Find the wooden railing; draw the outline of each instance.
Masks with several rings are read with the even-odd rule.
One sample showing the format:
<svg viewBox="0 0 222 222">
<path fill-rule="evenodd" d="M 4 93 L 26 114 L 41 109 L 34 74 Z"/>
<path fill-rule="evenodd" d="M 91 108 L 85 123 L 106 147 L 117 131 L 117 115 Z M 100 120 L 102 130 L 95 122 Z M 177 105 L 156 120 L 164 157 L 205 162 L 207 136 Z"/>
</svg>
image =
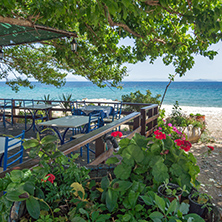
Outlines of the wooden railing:
<svg viewBox="0 0 222 222">
<path fill-rule="evenodd" d="M 134 112 L 110 123 L 81 137 L 77 139 L 71 141 L 60 146 L 59 149 L 61 151 L 66 155 L 70 153 L 79 149 L 85 145 L 94 141 L 95 141 L 95 160 L 89 164 L 92 165 L 97 165 L 101 163 L 107 159 L 113 152 L 113 148 L 106 150 L 105 145 L 103 138 L 106 134 L 111 132 L 114 129 L 124 124 L 133 125 L 133 131 L 126 135 L 127 138 L 131 139 L 135 133 L 139 133 L 147 137 L 151 135 L 157 125 L 157 119 L 159 115 L 158 112 L 158 104 L 154 104 L 145 107 L 141 109 L 141 112 Z M 39 158 L 34 159 L 30 159 L 16 166 L 5 171 L 0 173 L 0 178 L 4 177 L 6 173 L 11 171 L 13 169 L 18 169 L 31 168 L 39 163 Z M 111 104 L 113 103 L 108 103 Z"/>
<path fill-rule="evenodd" d="M 17 114 L 16 110 L 23 110 L 23 101 L 32 101 L 29 99 L 8 99 L 6 100 L 11 100 L 12 107 L 11 108 L 11 112 L 9 115 L 8 112 L 5 116 L 7 117 L 21 119 L 25 118 L 24 115 L 21 115 Z M 52 119 L 52 112 L 55 111 L 66 112 L 70 112 L 71 110 L 72 109 L 67 109 L 60 107 L 58 107 L 61 104 L 67 103 L 67 101 L 59 100 L 48 100 L 50 101 L 42 100 L 31 100 L 38 103 L 40 103 L 57 104 L 57 107 L 54 107 L 49 111 L 49 119 Z M 83 103 L 90 104 L 92 103 L 96 105 L 103 105 L 105 104 L 110 105 L 114 105 L 115 103 L 116 102 L 104 101 L 78 101 L 78 103 Z M 149 106 L 153 104 L 143 103 L 136 103 L 124 102 L 122 103 L 123 107 L 126 106 L 130 106 L 128 105 L 139 106 Z M 124 109 L 123 108 L 122 113 L 122 115 L 127 115 L 133 112 L 124 111 Z M 26 116 L 27 119 L 31 119 L 33 117 L 29 116 Z M 5 100 L 2 98 L 0 98 L 0 102 Z M 1 116 L 2 116 L 1 112 L 0 115 Z"/>
<path fill-rule="evenodd" d="M 157 126 L 157 119 L 159 116 L 158 109 L 158 105 L 156 104 L 155 104 L 141 108 L 141 114 L 142 118 L 141 123 L 141 135 L 143 135 L 147 137 L 152 134 L 155 129 Z"/>
</svg>

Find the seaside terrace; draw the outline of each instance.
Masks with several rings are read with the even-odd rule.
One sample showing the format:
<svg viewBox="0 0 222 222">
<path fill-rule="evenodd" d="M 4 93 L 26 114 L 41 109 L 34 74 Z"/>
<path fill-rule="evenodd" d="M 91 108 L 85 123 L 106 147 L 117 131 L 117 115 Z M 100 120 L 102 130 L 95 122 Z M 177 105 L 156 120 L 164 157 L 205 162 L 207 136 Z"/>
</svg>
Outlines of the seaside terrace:
<svg viewBox="0 0 222 222">
<path fill-rule="evenodd" d="M 73 134 L 73 131 L 70 126 L 58 127 L 53 128 L 57 129 L 55 134 L 60 136 L 64 134 L 64 128 L 67 130 L 63 142 L 60 141 L 59 149 L 66 155 L 75 152 L 80 152 L 80 149 L 89 143 L 93 153 L 90 152 L 90 160 L 88 165 L 97 165 L 103 163 L 114 151 L 113 145 L 109 141 L 105 141 L 104 137 L 108 135 L 117 129 L 120 129 L 123 133 L 125 138 L 132 138 L 136 132 L 147 137 L 152 134 L 157 125 L 158 111 L 158 105 L 152 104 L 128 103 L 119 103 L 122 107 L 114 114 L 119 116 L 113 120 L 111 115 L 109 118 L 104 118 L 104 125 L 80 137 L 69 141 Z M 43 131 L 42 135 L 52 134 L 51 130 L 44 131 L 43 129 L 47 127 L 47 122 L 54 120 L 60 120 L 63 118 L 74 116 L 71 105 L 67 108 L 67 101 L 24 100 L 20 99 L 0 99 L 2 110 L 0 114 L 1 118 L 1 123 L 0 128 L 2 134 L 15 136 L 25 130 L 25 139 L 36 138 L 36 133 Z M 93 104 L 93 107 L 99 107 L 99 111 L 104 107 L 110 107 L 114 108 L 117 104 L 116 100 L 112 102 L 92 101 L 70 101 L 68 104 L 78 104 L 80 109 L 84 110 L 84 107 L 88 107 Z M 30 168 L 38 164 L 39 159 L 37 158 L 33 160 L 28 157 L 29 150 L 27 150 L 24 155 L 24 162 L 16 166 L 16 169 Z M 124 107 L 130 105 L 139 106 L 144 105 L 140 112 L 128 112 L 124 111 Z M 79 158 L 79 162 L 85 166 L 87 163 L 86 148 L 83 148 L 83 156 Z M 1 173 L 0 177 L 3 177 L 6 173 L 11 171 L 13 167 Z M 34 109 L 34 113 L 31 107 L 36 105 L 38 108 Z"/>
</svg>

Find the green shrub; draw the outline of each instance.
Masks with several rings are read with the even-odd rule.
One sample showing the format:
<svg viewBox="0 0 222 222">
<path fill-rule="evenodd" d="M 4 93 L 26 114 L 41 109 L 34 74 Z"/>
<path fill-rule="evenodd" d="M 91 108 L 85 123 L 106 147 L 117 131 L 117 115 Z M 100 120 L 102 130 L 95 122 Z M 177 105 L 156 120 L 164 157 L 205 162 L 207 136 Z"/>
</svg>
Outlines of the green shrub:
<svg viewBox="0 0 222 222">
<path fill-rule="evenodd" d="M 146 90 L 146 94 L 142 94 L 139 90 L 133 93 L 132 91 L 130 94 L 122 95 L 122 100 L 123 102 L 140 103 L 161 104 L 160 103 L 159 99 L 161 96 L 162 95 L 158 94 L 154 97 L 151 96 L 151 94 L 150 90 Z M 133 105 L 129 105 L 125 107 L 124 106 L 124 111 L 137 111 L 139 112 L 142 107 L 144 107 L 143 105 L 139 106 Z"/>
</svg>

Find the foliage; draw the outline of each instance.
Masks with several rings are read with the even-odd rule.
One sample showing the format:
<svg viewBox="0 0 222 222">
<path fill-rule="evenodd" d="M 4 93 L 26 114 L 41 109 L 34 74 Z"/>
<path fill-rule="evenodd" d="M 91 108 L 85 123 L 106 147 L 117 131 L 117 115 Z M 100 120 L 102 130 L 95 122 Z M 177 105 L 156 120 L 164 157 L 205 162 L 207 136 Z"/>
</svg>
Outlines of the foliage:
<svg viewBox="0 0 222 222">
<path fill-rule="evenodd" d="M 115 174 L 118 179 L 124 180 L 135 181 L 133 180 L 139 181 L 147 185 L 152 185 L 154 190 L 167 179 L 172 183 L 178 184 L 182 188 L 185 184 L 188 191 L 190 191 L 192 187 L 199 184 L 196 178 L 199 172 L 199 168 L 196 164 L 196 160 L 192 153 L 187 153 L 183 150 L 182 146 L 180 147 L 168 136 L 164 137 L 167 139 L 146 138 L 136 133 L 132 140 L 126 139 L 122 139 L 119 144 L 121 149 L 116 153 L 122 157 L 121 164 L 116 167 L 114 171 Z M 112 163 L 119 162 L 119 159 L 115 158 L 108 159 L 106 163 Z"/>
<path fill-rule="evenodd" d="M 54 100 L 54 98 L 51 98 L 50 94 L 46 94 L 48 95 L 44 95 L 43 98 L 40 99 L 44 100 L 45 105 L 46 104 L 50 104 L 51 103 L 46 101 Z"/>
<path fill-rule="evenodd" d="M 122 100 L 123 102 L 138 103 L 145 103 L 158 104 L 160 103 L 159 99 L 161 95 L 159 94 L 158 94 L 154 97 L 151 96 L 151 94 L 150 90 L 146 90 L 146 94 L 142 94 L 138 89 L 135 93 L 131 92 L 130 94 L 122 95 Z M 144 105 L 138 106 L 133 105 L 129 105 L 123 108 L 125 109 L 123 110 L 128 111 L 135 111 L 140 112 L 140 110 L 143 106 Z"/>
<path fill-rule="evenodd" d="M 166 181 L 164 181 L 163 185 L 160 186 L 162 186 L 161 189 L 162 187 L 161 191 L 164 195 L 165 194 L 170 197 L 175 197 L 179 198 L 177 197 L 180 193 L 181 195 L 185 190 L 186 192 L 185 187 L 184 185 L 183 189 L 179 186 L 175 184 L 169 183 L 169 179 L 166 179 Z"/>
<path fill-rule="evenodd" d="M 88 176 L 89 170 L 84 167 L 79 167 L 74 162 L 76 155 L 69 158 L 63 155 L 57 148 L 57 137 L 49 134 L 41 139 L 37 133 L 37 139 L 28 140 L 23 144 L 26 149 L 31 148 L 31 156 L 40 156 L 40 164 L 31 171 L 26 169 L 13 171 L 0 180 L 0 191 L 7 191 L 0 199 L 0 210 L 3 222 L 7 221 L 7 218 L 13 201 L 17 201 L 24 200 L 30 217 L 22 218 L 22 221 L 33 221 L 33 217 L 37 222 L 49 221 L 47 222 L 55 221 L 106 222 L 115 220 L 116 222 L 129 221 L 135 222 L 154 221 L 171 221 L 179 220 L 184 222 L 192 220 L 201 221 L 205 221 L 196 214 L 188 214 L 189 205 L 184 203 L 180 204 L 177 200 L 170 202 L 154 193 L 156 186 L 168 178 L 173 182 L 178 181 L 181 185 L 186 184 L 189 189 L 192 181 L 194 183 L 198 170 L 195 160 L 191 153 L 187 154 L 177 146 L 168 136 L 161 140 L 154 137 L 149 139 L 137 134 L 131 140 L 127 139 L 122 139 L 120 143 L 121 148 L 117 153 L 123 157 L 121 164 L 114 169 L 114 177 L 103 176 L 99 182 Z M 170 149 L 168 153 L 162 154 L 166 149 Z M 113 162 L 113 158 L 108 161 Z"/>
<path fill-rule="evenodd" d="M 36 44 L 21 45 L 17 46 L 3 48 L 4 53 L 3 66 L 1 72 L 1 78 L 6 78 L 10 72 L 15 73 L 15 79 L 7 82 L 17 91 L 20 85 L 29 86 L 28 78 L 34 78 L 38 81 L 59 86 L 64 85 L 64 79 L 68 72 L 73 74 L 82 76 L 102 87 L 106 85 L 117 86 L 123 77 L 127 75 L 127 71 L 124 63 L 135 63 L 139 61 L 145 61 L 147 57 L 152 64 L 158 57 L 162 57 L 164 64 L 168 65 L 172 64 L 175 68 L 175 73 L 181 76 L 194 65 L 194 55 L 198 54 L 208 58 L 213 59 L 217 52 L 210 50 L 209 46 L 215 44 L 221 40 L 221 33 L 222 9 L 221 2 L 216 0 L 198 1 L 170 1 L 162 0 L 158 1 L 102 0 L 95 1 L 85 0 L 63 0 L 65 1 L 56 0 L 52 2 L 48 1 L 30 0 L 25 1 L 13 0 L 10 1 L 4 0 L 0 2 L 0 21 L 4 20 L 6 23 L 12 17 L 18 26 L 25 23 L 37 24 L 64 30 L 77 32 L 78 38 L 78 53 L 73 53 L 70 48 L 70 42 L 73 40 L 65 38 L 43 42 Z M 121 39 L 126 39 L 131 38 L 134 46 L 125 46 L 120 44 Z M 23 74 L 27 79 L 20 78 L 18 74 Z"/>
<path fill-rule="evenodd" d="M 60 105 L 63 107 L 61 108 L 70 109 L 71 108 L 70 103 L 70 102 L 72 99 L 72 93 L 68 94 L 70 93 L 63 93 L 61 97 L 60 95 L 59 98 L 61 101 L 65 101 L 66 102 L 62 102 Z M 65 114 L 67 114 L 67 111 L 64 111 Z"/>
<path fill-rule="evenodd" d="M 89 170 L 77 166 L 74 161 L 78 156 L 73 156 L 69 158 L 63 155 L 57 148 L 57 137 L 52 135 L 48 135 L 41 139 L 38 134 L 36 139 L 27 140 L 23 144 L 25 149 L 31 148 L 30 151 L 30 156 L 35 158 L 38 154 L 40 158 L 40 166 L 34 167 L 32 171 L 27 169 L 21 170 L 14 170 L 4 178 L 0 180 L 0 191 L 5 191 L 5 194 L 0 199 L 0 209 L 2 216 L 2 221 L 6 221 L 9 214 L 8 206 L 12 205 L 13 201 L 25 201 L 28 212 L 33 219 L 38 219 L 42 210 L 50 211 L 53 218 L 57 207 L 66 203 L 65 200 L 71 198 L 73 193 L 71 185 L 74 181 L 81 183 L 87 179 Z M 49 179 L 53 176 L 53 178 Z"/>
</svg>

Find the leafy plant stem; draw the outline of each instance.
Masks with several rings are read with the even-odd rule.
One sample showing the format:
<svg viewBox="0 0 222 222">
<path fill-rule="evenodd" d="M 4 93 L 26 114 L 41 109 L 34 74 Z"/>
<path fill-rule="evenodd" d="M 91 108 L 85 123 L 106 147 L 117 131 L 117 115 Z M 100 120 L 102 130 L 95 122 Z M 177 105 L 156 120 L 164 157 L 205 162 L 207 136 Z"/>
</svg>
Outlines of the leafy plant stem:
<svg viewBox="0 0 222 222">
<path fill-rule="evenodd" d="M 44 203 L 48 206 L 51 212 L 53 218 L 54 220 L 54 214 L 51 208 L 48 204 L 48 203 L 44 201 L 44 200 L 37 197 L 32 196 L 34 197 L 32 198 L 36 198 L 35 199 Z"/>
</svg>

